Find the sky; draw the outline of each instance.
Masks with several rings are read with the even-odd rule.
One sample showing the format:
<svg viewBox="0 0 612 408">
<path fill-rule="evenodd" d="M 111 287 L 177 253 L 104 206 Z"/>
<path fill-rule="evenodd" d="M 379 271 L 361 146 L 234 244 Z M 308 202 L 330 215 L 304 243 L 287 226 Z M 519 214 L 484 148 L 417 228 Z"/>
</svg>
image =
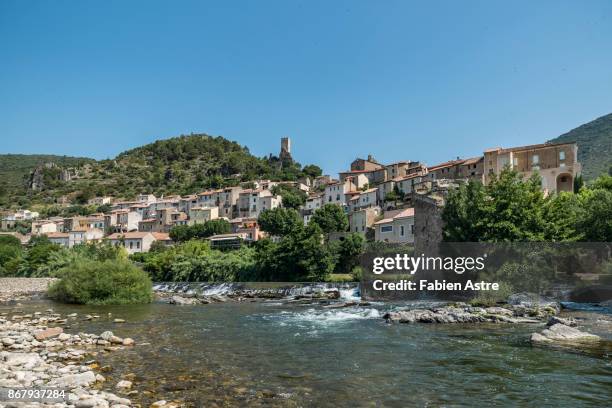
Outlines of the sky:
<svg viewBox="0 0 612 408">
<path fill-rule="evenodd" d="M 127 149 L 180 134 L 201 133 L 223 136 L 247 146 L 258 157 L 279 151 L 280 137 L 291 136 L 293 157 L 303 164 L 316 163 L 331 175 L 347 168 L 353 159 L 371 154 L 379 161 L 418 160 L 431 165 L 451 159 L 480 155 L 486 148 L 541 143 L 612 111 L 612 1 L 583 1 L 339 1 L 250 0 L 238 1 L 62 1 L 0 0 L 0 153 L 58 154 L 108 159 Z"/>
</svg>

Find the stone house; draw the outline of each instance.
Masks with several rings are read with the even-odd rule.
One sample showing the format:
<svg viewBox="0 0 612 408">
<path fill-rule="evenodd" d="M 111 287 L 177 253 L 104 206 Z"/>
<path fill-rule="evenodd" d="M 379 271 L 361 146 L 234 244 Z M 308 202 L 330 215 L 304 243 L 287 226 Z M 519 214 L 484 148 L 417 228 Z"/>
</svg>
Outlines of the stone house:
<svg viewBox="0 0 612 408">
<path fill-rule="evenodd" d="M 129 254 L 132 254 L 142 252 L 147 252 L 150 250 L 151 246 L 156 239 L 152 232 L 127 232 L 125 233 L 116 233 L 112 234 L 107 237 L 111 244 L 117 246 L 123 246 Z"/>
<path fill-rule="evenodd" d="M 564 191 L 572 192 L 574 188 L 574 180 L 581 170 L 581 166 L 577 159 L 578 148 L 576 143 L 551 143 L 508 148 L 497 148 L 489 149 L 484 152 L 484 181 L 487 185 L 494 175 L 499 175 L 505 167 L 511 167 L 527 178 L 536 172 L 542 177 L 542 189 L 547 193 L 554 193 Z"/>
<path fill-rule="evenodd" d="M 208 221 L 213 220 L 219 218 L 219 207 L 197 207 L 195 208 L 191 208 L 189 212 L 188 225 L 202 224 Z"/>
<path fill-rule="evenodd" d="M 351 212 L 348 214 L 349 224 L 349 231 L 365 235 L 371 227 L 372 228 L 376 220 L 380 215 L 382 211 L 380 207 L 368 207 Z"/>
<path fill-rule="evenodd" d="M 413 243 L 415 231 L 414 228 L 414 208 L 409 208 L 401 210 L 389 211 L 384 213 L 384 218 L 381 220 L 374 223 L 375 233 L 375 240 L 378 241 L 393 243 Z"/>
</svg>

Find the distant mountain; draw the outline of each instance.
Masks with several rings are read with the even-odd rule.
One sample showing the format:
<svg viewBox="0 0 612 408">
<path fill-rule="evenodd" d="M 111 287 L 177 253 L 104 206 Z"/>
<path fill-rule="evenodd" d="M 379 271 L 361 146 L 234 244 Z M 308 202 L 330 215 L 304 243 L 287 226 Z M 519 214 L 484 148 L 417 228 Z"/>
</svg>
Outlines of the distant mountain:
<svg viewBox="0 0 612 408">
<path fill-rule="evenodd" d="M 575 142 L 578 144 L 578 159 L 582 164 L 582 174 L 585 180 L 594 179 L 603 173 L 607 173 L 612 166 L 612 114 L 608 114 L 578 127 L 548 142 L 556 143 Z"/>
<path fill-rule="evenodd" d="M 204 134 L 191 134 L 158 141 L 120 153 L 115 159 L 98 161 L 90 159 L 65 158 L 44 160 L 56 156 L 38 156 L 38 160 L 31 159 L 19 165 L 20 160 L 12 155 L 0 156 L 0 168 L 10 169 L 12 184 L 0 192 L 0 207 L 18 204 L 22 205 L 34 203 L 55 203 L 60 196 L 68 196 L 73 202 L 84 203 L 91 197 L 108 195 L 128 199 L 144 192 L 149 192 L 160 195 L 196 193 L 205 189 L 236 185 L 243 181 L 265 178 L 275 180 L 294 180 L 318 169 L 315 165 L 302 169 L 301 164 L 291 161 L 281 162 L 275 155 L 259 158 L 251 154 L 247 148 L 220 136 L 211 136 Z"/>
</svg>

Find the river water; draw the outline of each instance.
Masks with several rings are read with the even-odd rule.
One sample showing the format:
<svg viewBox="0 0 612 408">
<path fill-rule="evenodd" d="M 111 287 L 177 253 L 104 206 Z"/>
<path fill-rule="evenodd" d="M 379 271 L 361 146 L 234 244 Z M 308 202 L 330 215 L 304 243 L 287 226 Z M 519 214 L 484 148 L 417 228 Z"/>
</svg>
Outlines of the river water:
<svg viewBox="0 0 612 408">
<path fill-rule="evenodd" d="M 114 370 L 103 374 L 110 379 L 109 386 L 126 374 L 135 374 L 134 384 L 140 393 L 132 399 L 146 404 L 159 399 L 180 399 L 194 407 L 250 406 L 307 407 L 516 406 L 554 407 L 609 406 L 612 399 L 612 362 L 609 356 L 581 354 L 552 349 L 531 347 L 528 335 L 543 327 L 530 325 L 466 325 L 386 324 L 381 317 L 385 311 L 399 306 L 382 304 L 371 306 L 330 309 L 320 305 L 289 303 L 277 300 L 251 302 L 232 302 L 190 306 L 178 306 L 157 302 L 149 305 L 93 307 L 55 304 L 47 301 L 31 301 L 21 306 L 24 311 L 43 311 L 51 306 L 58 313 L 79 313 L 66 331 L 100 333 L 108 329 L 122 337 L 133 337 L 139 346 L 97 357 L 102 365 L 110 365 Z M 612 318 L 609 314 L 592 315 L 599 312 L 572 312 L 587 317 L 594 322 L 589 331 L 609 337 Z M 94 322 L 81 320 L 83 314 L 98 314 L 102 317 Z M 127 323 L 113 324 L 112 318 L 123 318 Z"/>
</svg>

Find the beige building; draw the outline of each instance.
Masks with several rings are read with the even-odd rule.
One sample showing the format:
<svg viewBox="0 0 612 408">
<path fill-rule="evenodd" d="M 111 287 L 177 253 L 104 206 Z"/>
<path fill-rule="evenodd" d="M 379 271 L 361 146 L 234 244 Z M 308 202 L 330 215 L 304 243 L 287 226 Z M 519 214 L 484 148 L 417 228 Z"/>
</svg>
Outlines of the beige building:
<svg viewBox="0 0 612 408">
<path fill-rule="evenodd" d="M 358 189 L 356 185 L 353 182 L 351 178 L 348 178 L 343 181 L 335 182 L 337 183 L 328 184 L 325 188 L 323 205 L 327 204 L 331 204 L 346 205 L 346 194 L 350 191 L 354 191 Z"/>
<path fill-rule="evenodd" d="M 349 213 L 348 217 L 349 219 L 349 231 L 352 232 L 359 233 L 363 235 L 367 233 L 368 229 L 372 228 L 376 220 L 380 215 L 382 211 L 380 207 L 371 207 L 362 209 Z"/>
<path fill-rule="evenodd" d="M 58 224 L 52 221 L 48 220 L 38 220 L 38 221 L 32 221 L 31 232 L 32 235 L 41 235 L 50 233 L 55 232 L 60 232 L 61 228 L 58 228 Z"/>
<path fill-rule="evenodd" d="M 383 219 L 374 223 L 375 231 L 375 240 L 378 241 L 393 243 L 414 243 L 414 207 L 401 210 L 389 211 L 385 212 Z"/>
<path fill-rule="evenodd" d="M 213 220 L 219 218 L 219 207 L 197 207 L 195 208 L 191 208 L 189 212 L 189 216 L 188 225 L 202 224 L 208 221 Z"/>
<path fill-rule="evenodd" d="M 136 211 L 132 211 L 125 209 L 121 210 L 116 210 L 112 211 L 104 216 L 105 222 L 105 226 L 114 230 L 124 232 L 130 231 L 134 231 L 138 229 L 139 223 L 142 219 L 142 215 Z"/>
<path fill-rule="evenodd" d="M 522 174 L 526 178 L 537 172 L 542 177 L 542 188 L 547 193 L 554 193 L 564 191 L 573 191 L 574 180 L 581 170 L 580 164 L 577 160 L 577 143 L 563 143 L 561 144 L 543 144 L 509 148 L 495 148 L 484 151 L 484 182 L 489 183 L 493 175 L 499 175 L 505 167 L 510 167 Z"/>
<path fill-rule="evenodd" d="M 117 246 L 123 246 L 127 251 L 130 254 L 142 252 L 147 252 L 150 250 L 151 246 L 156 239 L 152 232 L 127 232 L 125 233 L 116 233 L 112 234 L 107 237 L 111 244 Z"/>
</svg>

